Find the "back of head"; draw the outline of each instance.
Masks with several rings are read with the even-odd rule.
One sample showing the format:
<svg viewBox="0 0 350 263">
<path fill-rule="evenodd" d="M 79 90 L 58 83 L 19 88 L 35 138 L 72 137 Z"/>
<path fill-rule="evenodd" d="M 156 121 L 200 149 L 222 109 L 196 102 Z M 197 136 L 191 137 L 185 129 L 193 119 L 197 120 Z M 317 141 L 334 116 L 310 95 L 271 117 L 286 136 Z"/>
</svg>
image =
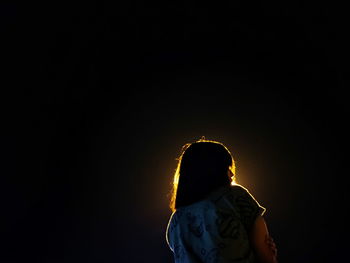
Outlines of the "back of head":
<svg viewBox="0 0 350 263">
<path fill-rule="evenodd" d="M 172 198 L 171 203 L 171 207 L 173 211 L 179 207 L 189 205 L 204 198 L 211 192 L 217 188 L 231 183 L 231 179 L 228 175 L 228 169 L 234 170 L 234 161 L 228 150 L 222 143 L 202 139 L 194 143 L 185 145 L 182 153 L 180 157 L 177 169 L 175 173 Z"/>
</svg>

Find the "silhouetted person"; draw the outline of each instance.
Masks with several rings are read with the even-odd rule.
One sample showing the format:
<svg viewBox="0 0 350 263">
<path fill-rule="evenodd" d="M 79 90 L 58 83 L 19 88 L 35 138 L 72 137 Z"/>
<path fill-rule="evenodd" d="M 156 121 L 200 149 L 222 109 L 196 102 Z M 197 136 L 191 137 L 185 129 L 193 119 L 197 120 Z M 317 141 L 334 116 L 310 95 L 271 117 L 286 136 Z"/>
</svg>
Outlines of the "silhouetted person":
<svg viewBox="0 0 350 263">
<path fill-rule="evenodd" d="M 174 177 L 173 189 L 170 207 L 173 212 L 169 221 L 166 233 L 166 237 L 169 247 L 174 252 L 175 263 L 230 263 L 245 263 L 256 262 L 277 263 L 277 251 L 274 241 L 270 236 L 263 216 L 266 211 L 244 187 L 235 183 L 235 163 L 229 150 L 221 143 L 202 139 L 194 143 L 184 145 Z"/>
</svg>

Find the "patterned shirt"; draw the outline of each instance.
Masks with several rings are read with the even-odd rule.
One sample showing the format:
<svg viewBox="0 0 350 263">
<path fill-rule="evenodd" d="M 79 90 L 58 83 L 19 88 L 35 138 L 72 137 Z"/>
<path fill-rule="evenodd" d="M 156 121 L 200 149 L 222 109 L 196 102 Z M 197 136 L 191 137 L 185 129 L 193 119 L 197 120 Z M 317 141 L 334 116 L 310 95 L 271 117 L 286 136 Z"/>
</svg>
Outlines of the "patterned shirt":
<svg viewBox="0 0 350 263">
<path fill-rule="evenodd" d="M 174 254 L 175 263 L 249 263 L 256 262 L 254 253 L 250 245 L 248 235 L 256 218 L 265 213 L 266 209 L 259 204 L 245 187 L 238 185 L 229 185 L 218 188 L 214 191 L 203 200 L 190 205 L 178 208 L 171 216 L 167 227 L 166 234 L 167 243 Z"/>
</svg>

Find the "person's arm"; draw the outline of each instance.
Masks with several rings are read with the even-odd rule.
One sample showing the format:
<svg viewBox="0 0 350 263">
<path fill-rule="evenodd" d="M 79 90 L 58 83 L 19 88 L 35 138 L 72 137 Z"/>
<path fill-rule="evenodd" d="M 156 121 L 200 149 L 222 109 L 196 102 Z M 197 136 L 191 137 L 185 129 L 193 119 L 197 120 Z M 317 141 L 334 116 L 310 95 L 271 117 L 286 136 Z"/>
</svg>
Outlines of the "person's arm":
<svg viewBox="0 0 350 263">
<path fill-rule="evenodd" d="M 252 229 L 250 233 L 250 241 L 260 263 L 277 263 L 277 251 L 276 246 L 269 234 L 266 223 L 263 217 L 262 216 L 258 216 L 255 221 L 252 227 Z"/>
</svg>

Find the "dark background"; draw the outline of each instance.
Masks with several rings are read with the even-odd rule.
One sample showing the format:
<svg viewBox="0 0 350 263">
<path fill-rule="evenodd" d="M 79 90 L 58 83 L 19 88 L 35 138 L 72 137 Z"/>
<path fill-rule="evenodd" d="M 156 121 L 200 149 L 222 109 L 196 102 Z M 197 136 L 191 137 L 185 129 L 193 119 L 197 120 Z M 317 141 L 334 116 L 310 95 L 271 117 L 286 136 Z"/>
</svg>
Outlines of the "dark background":
<svg viewBox="0 0 350 263">
<path fill-rule="evenodd" d="M 33 2 L 22 5 L 6 1 L 1 3 L 2 66 L 1 125 L 1 258 L 2 262 L 174 262 L 165 240 L 165 230 L 170 214 L 167 196 L 181 146 L 202 136 L 222 142 L 230 149 L 236 161 L 238 182 L 246 186 L 267 210 L 266 219 L 279 250 L 280 262 L 336 262 L 347 258 L 346 228 L 347 192 L 348 97 L 346 92 L 348 64 L 346 9 L 331 2 L 301 1 L 278 2 L 218 1 L 207 2 L 190 0 L 181 2 L 100 1 L 68 4 L 61 1 Z"/>
</svg>

